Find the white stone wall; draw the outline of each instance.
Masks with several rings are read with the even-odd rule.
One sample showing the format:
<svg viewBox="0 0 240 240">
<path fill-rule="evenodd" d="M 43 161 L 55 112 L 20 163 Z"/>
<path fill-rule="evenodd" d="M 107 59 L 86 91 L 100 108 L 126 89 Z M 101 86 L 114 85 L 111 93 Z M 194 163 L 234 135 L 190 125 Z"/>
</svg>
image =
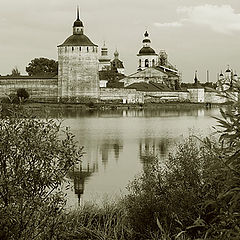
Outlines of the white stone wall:
<svg viewBox="0 0 240 240">
<path fill-rule="evenodd" d="M 185 91 L 165 91 L 163 92 L 145 92 L 144 94 L 146 99 L 147 98 L 156 97 L 160 99 L 158 100 L 167 100 L 182 101 L 182 102 L 190 100 L 190 96 L 189 92 Z"/>
<path fill-rule="evenodd" d="M 192 89 L 188 89 L 190 97 L 189 95 L 189 98 L 192 103 L 193 102 L 197 103 L 201 103 L 205 102 L 205 93 L 204 88 L 190 88 Z"/>
<path fill-rule="evenodd" d="M 57 83 L 57 78 L 43 78 L 21 77 L 17 78 L 7 77 L 0 77 L 0 98 L 5 97 L 10 94 L 16 94 L 17 90 L 21 88 L 22 88 L 26 89 L 32 99 L 49 98 L 57 99 L 58 90 Z"/>
<path fill-rule="evenodd" d="M 58 48 L 58 88 L 59 96 L 64 98 L 67 97 L 84 97 L 99 98 L 99 80 L 98 65 L 98 61 L 97 46 L 62 46 Z"/>
<path fill-rule="evenodd" d="M 124 103 L 143 103 L 144 101 L 144 94 L 135 90 L 135 89 L 114 88 L 101 88 L 100 91 L 100 99 L 103 100 L 119 100 Z"/>
</svg>

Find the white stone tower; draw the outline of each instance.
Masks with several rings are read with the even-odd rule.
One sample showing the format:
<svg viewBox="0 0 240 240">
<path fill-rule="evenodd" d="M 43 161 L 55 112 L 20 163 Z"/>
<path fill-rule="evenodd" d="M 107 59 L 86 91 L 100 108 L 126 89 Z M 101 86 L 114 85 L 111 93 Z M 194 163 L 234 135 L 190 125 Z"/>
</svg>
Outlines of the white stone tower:
<svg viewBox="0 0 240 240">
<path fill-rule="evenodd" d="M 153 67 L 157 65 L 158 63 L 158 56 L 155 52 L 150 46 L 151 41 L 148 36 L 149 36 L 148 32 L 146 31 L 144 35 L 145 38 L 143 39 L 142 44 L 143 42 L 143 46 L 140 50 L 137 56 L 139 57 L 139 63 L 138 70 L 142 70 L 148 67 Z"/>
<path fill-rule="evenodd" d="M 109 56 L 108 55 L 108 49 L 105 45 L 105 41 L 104 44 L 102 48 L 101 47 L 101 51 L 100 55 L 101 54 L 99 58 L 99 71 L 109 70 L 111 65 L 110 62 L 111 60 Z"/>
<path fill-rule="evenodd" d="M 99 98 L 99 87 L 98 58 L 97 47 L 84 33 L 84 27 L 82 22 L 79 18 L 79 10 L 77 7 L 77 18 L 73 25 L 73 34 L 65 40 L 62 44 L 58 46 L 58 97 L 66 99 L 76 99 L 83 97 L 95 98 L 95 99 Z"/>
</svg>

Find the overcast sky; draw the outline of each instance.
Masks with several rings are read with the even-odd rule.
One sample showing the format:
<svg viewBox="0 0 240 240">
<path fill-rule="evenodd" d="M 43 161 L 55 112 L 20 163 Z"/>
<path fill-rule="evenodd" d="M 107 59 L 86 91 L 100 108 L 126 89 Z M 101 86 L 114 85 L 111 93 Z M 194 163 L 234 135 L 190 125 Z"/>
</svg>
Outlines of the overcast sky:
<svg viewBox="0 0 240 240">
<path fill-rule="evenodd" d="M 76 6 L 80 5 L 80 17 L 85 27 L 85 34 L 100 47 L 106 42 L 111 58 L 116 47 L 120 54 L 120 58 L 124 63 L 127 74 L 135 72 L 138 66 L 137 54 L 142 45 L 143 33 L 148 30 L 152 48 L 158 53 L 162 49 L 167 51 L 170 62 L 182 72 L 184 83 L 193 81 L 194 73 L 197 69 L 200 82 L 206 82 L 206 71 L 210 70 L 210 81 L 216 81 L 216 75 L 221 69 L 225 71 L 228 64 L 240 74 L 240 0 L 111 0 L 0 0 L 0 75 L 10 74 L 13 67 L 17 66 L 22 73 L 26 75 L 25 68 L 32 59 L 38 57 L 45 57 L 57 60 L 57 45 L 61 44 L 66 38 L 72 34 L 72 25 L 76 17 Z"/>
</svg>

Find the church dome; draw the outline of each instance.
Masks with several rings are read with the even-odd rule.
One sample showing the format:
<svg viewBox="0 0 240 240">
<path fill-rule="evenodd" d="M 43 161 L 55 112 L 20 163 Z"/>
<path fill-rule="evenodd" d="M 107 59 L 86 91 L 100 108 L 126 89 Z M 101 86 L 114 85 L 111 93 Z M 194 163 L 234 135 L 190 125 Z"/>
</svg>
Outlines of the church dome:
<svg viewBox="0 0 240 240">
<path fill-rule="evenodd" d="M 156 55 L 155 51 L 150 47 L 142 47 L 139 52 L 139 55 Z"/>
<path fill-rule="evenodd" d="M 60 46 L 98 46 L 91 42 L 91 41 L 87 36 L 83 34 L 79 35 L 74 34 L 72 35 L 65 40 L 63 44 L 59 45 Z"/>
<path fill-rule="evenodd" d="M 231 72 L 231 70 L 229 69 L 227 69 L 226 72 Z"/>
<path fill-rule="evenodd" d="M 83 24 L 81 20 L 79 19 L 78 19 L 74 22 L 73 27 L 83 27 Z"/>
<path fill-rule="evenodd" d="M 144 38 L 143 43 L 151 43 L 150 39 L 145 39 Z"/>
</svg>

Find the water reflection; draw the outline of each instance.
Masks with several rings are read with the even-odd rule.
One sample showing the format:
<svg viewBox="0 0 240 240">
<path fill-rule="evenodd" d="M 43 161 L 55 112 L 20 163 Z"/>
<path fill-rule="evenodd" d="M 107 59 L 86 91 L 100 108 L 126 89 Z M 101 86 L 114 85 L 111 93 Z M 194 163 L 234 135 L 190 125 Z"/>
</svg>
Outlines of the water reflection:
<svg viewBox="0 0 240 240">
<path fill-rule="evenodd" d="M 78 203 L 92 199 L 98 199 L 106 193 L 112 195 L 119 194 L 119 191 L 126 192 L 125 188 L 131 179 L 153 160 L 152 156 L 157 156 L 163 162 L 169 153 L 175 148 L 176 144 L 189 134 L 189 129 L 195 128 L 197 133 L 202 131 L 202 136 L 212 132 L 211 127 L 217 121 L 210 116 L 219 116 L 219 109 L 213 109 L 141 109 L 122 109 L 124 110 L 114 109 L 116 110 L 91 112 L 73 111 L 69 111 L 65 113 L 65 117 L 64 125 L 70 126 L 80 145 L 84 147 L 85 154 L 82 159 L 82 165 L 75 169 L 71 176 L 75 195 Z M 92 196 L 97 193 L 97 198 Z"/>
<path fill-rule="evenodd" d="M 124 108 L 102 109 L 96 110 L 90 109 L 92 110 L 86 110 L 80 107 L 72 105 L 63 105 L 61 106 L 45 106 L 38 109 L 38 113 L 43 116 L 47 115 L 54 118 L 62 118 L 66 119 L 70 118 L 91 117 L 138 117 L 170 117 L 187 116 L 191 115 L 192 116 L 204 116 L 208 112 L 212 112 L 212 108 L 205 108 L 197 105 L 195 106 L 173 105 L 158 107 L 150 109 L 138 108 L 130 108 L 126 107 Z"/>
<path fill-rule="evenodd" d="M 85 187 L 85 183 L 87 182 L 90 177 L 96 170 L 95 163 L 91 168 L 89 164 L 88 163 L 86 168 L 81 167 L 83 166 L 82 165 L 81 163 L 80 166 L 75 166 L 75 168 L 71 171 L 70 171 L 68 175 L 69 179 L 73 181 L 74 190 L 74 194 L 76 194 L 78 198 L 78 206 L 82 205 L 81 204 L 81 196 L 83 195 Z"/>
</svg>

